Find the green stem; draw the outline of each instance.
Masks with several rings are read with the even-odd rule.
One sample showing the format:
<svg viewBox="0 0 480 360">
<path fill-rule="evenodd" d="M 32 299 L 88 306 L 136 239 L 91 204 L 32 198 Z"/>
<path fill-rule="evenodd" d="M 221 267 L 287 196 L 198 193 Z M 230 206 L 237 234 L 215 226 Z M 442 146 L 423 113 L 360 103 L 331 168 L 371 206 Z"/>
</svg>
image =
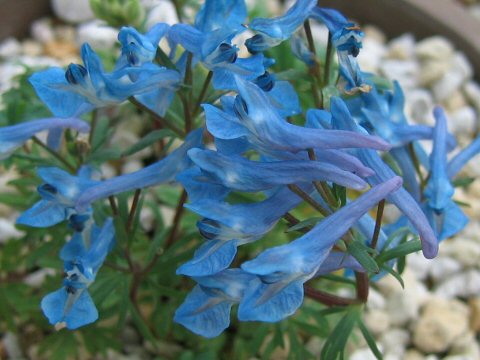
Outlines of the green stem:
<svg viewBox="0 0 480 360">
<path fill-rule="evenodd" d="M 314 63 L 310 67 L 309 71 L 313 78 L 311 86 L 313 98 L 314 98 L 315 106 L 318 108 L 323 108 L 322 94 L 318 84 L 321 82 L 321 72 L 318 61 L 316 59 L 316 50 L 314 41 L 309 21 L 308 20 L 304 22 L 304 29 L 306 34 L 309 50 L 313 53 L 314 57 Z"/>
<path fill-rule="evenodd" d="M 167 128 L 173 131 L 178 135 L 183 138 L 184 134 L 182 130 L 178 127 L 176 125 L 172 124 L 162 117 L 160 116 L 150 109 L 142 104 L 132 96 L 128 98 L 129 103 L 130 102 L 138 108 L 148 113 L 159 123 L 165 128 Z"/>
<path fill-rule="evenodd" d="M 32 136 L 32 141 L 53 156 L 63 164 L 67 167 L 70 172 L 75 173 L 76 171 L 76 167 L 71 164 L 61 155 L 46 145 L 35 136 Z"/>
<path fill-rule="evenodd" d="M 182 8 L 182 5 L 180 4 L 178 0 L 172 0 L 172 4 L 173 4 L 180 24 L 181 23 L 183 22 Z"/>
<path fill-rule="evenodd" d="M 195 117 L 198 113 L 200 109 L 201 103 L 203 102 L 213 76 L 213 72 L 209 71 L 206 78 L 204 82 L 199 96 L 198 97 L 196 104 L 193 111 L 193 116 Z"/>
<path fill-rule="evenodd" d="M 420 182 L 421 193 L 425 192 L 423 191 L 427 183 L 428 178 L 424 178 L 422 172 L 421 173 L 420 163 L 416 154 L 415 147 L 414 149 L 414 145 L 412 142 L 408 144 L 408 150 L 412 159 L 415 170 L 418 176 L 419 176 Z"/>
<path fill-rule="evenodd" d="M 92 150 L 92 146 L 94 135 L 96 128 L 98 120 L 98 109 L 94 109 L 92 112 L 91 121 L 91 126 L 88 141 L 89 145 Z"/>
<path fill-rule="evenodd" d="M 112 195 L 113 196 L 109 196 L 108 199 L 110 204 L 111 210 L 112 208 L 112 213 L 114 217 L 118 215 L 118 209 L 114 196 Z"/>
<path fill-rule="evenodd" d="M 127 234 L 130 232 L 134 221 L 137 208 L 140 196 L 142 190 L 140 189 L 136 189 L 135 192 L 133 200 L 128 219 L 126 227 Z"/>
<path fill-rule="evenodd" d="M 315 188 L 326 202 L 334 209 L 338 207 L 338 203 L 331 192 L 330 188 L 328 186 L 325 182 L 316 181 L 312 181 Z M 317 160 L 316 157 L 315 153 L 313 149 L 308 149 L 307 151 L 310 160 L 315 161 Z"/>
<path fill-rule="evenodd" d="M 327 306 L 346 306 L 359 303 L 358 299 L 346 298 L 331 294 L 315 289 L 307 285 L 304 285 L 304 290 L 306 296 L 315 300 Z"/>
<path fill-rule="evenodd" d="M 323 216 L 327 217 L 330 213 L 326 210 L 318 203 L 313 199 L 305 192 L 296 185 L 292 184 L 291 184 L 287 186 L 290 190 L 296 194 L 315 209 L 316 210 L 320 212 Z"/>
<path fill-rule="evenodd" d="M 323 82 L 325 86 L 329 85 L 330 71 L 332 59 L 333 50 L 332 39 L 332 35 L 329 31 L 328 40 L 326 54 L 325 66 Z"/>
<path fill-rule="evenodd" d="M 356 288 L 357 298 L 359 302 L 365 303 L 367 302 L 369 293 L 369 280 L 368 276 L 366 272 L 355 272 L 356 284 Z"/>
<path fill-rule="evenodd" d="M 385 203 L 385 198 L 378 203 L 376 218 L 376 221 L 374 231 L 372 238 L 371 245 L 370 243 L 371 248 L 375 249 L 377 245 L 380 232 L 384 209 Z"/>
<path fill-rule="evenodd" d="M 182 217 L 184 213 L 184 205 L 187 200 L 188 196 L 187 191 L 183 190 L 176 207 L 175 213 L 171 230 L 169 236 L 166 241 L 164 248 L 167 249 L 175 242 L 177 236 L 180 223 Z M 152 260 L 146 266 L 140 273 L 142 277 L 148 274 L 153 268 L 160 257 L 160 253 L 156 253 Z"/>
<path fill-rule="evenodd" d="M 187 58 L 186 71 L 185 70 L 184 84 L 187 86 L 188 96 L 189 97 L 181 96 L 181 98 L 184 110 L 185 124 L 185 133 L 187 134 L 191 131 L 193 123 L 191 107 L 189 106 L 192 104 L 193 82 L 192 72 L 191 68 L 193 56 L 193 54 L 189 53 Z"/>
</svg>

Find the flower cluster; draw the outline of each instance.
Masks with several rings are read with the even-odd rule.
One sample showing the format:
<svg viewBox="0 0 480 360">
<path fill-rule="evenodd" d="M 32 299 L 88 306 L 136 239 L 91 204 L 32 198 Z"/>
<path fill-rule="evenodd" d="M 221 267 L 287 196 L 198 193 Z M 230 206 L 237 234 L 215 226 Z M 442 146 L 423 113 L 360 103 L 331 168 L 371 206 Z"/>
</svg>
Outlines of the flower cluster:
<svg viewBox="0 0 480 360">
<path fill-rule="evenodd" d="M 370 75 L 362 72 L 356 59 L 362 47 L 363 32 L 335 10 L 318 7 L 316 0 L 298 0 L 281 16 L 274 18 L 256 18 L 247 23 L 247 8 L 243 0 L 205 1 L 192 24 L 157 24 L 143 34 L 131 27 L 124 27 L 119 31 L 120 53 L 112 72 L 105 71 L 99 56 L 85 43 L 81 52 L 83 64 L 70 64 L 66 69 L 52 68 L 35 74 L 29 79 L 39 97 L 53 114 L 52 118 L 35 120 L 0 129 L 0 156 L 4 159 L 38 132 L 49 130 L 46 148 L 58 152 L 66 127 L 73 133 L 88 133 L 91 126 L 79 118 L 99 108 L 115 106 L 127 101 L 154 116 L 184 141 L 162 158 L 135 172 L 105 179 L 83 158 L 69 172 L 55 167 L 38 168 L 38 174 L 44 183 L 37 188 L 41 199 L 19 217 L 17 223 L 34 227 L 49 227 L 66 221 L 74 233 L 59 253 L 66 273 L 62 288 L 44 297 L 41 306 L 50 323 L 74 329 L 95 321 L 99 315 L 88 289 L 115 243 L 113 219 L 97 216 L 95 203 L 125 192 L 176 182 L 182 185 L 188 195 L 187 209 L 201 217 L 196 226 L 203 240 L 191 259 L 178 266 L 177 274 L 191 277 L 197 284 L 177 310 L 173 319 L 195 333 L 207 337 L 216 337 L 229 326 L 231 306 L 237 305 L 239 321 L 277 322 L 295 313 L 304 301 L 306 282 L 337 270 L 367 279 L 386 267 L 374 256 L 398 246 L 400 233 L 408 232 L 419 236 L 424 257 L 433 258 L 437 254 L 439 241 L 454 235 L 469 221 L 455 200 L 453 180 L 467 162 L 480 151 L 480 138 L 449 159 L 448 153 L 456 148 L 455 138 L 448 132 L 446 116 L 440 106 L 434 109 L 435 127 L 409 124 L 404 114 L 404 98 L 400 86 L 395 81 L 390 88 L 378 88 Z M 291 43 L 293 53 L 308 70 L 315 108 L 302 109 L 298 94 L 292 83 L 274 72 L 276 59 L 269 58 L 272 48 L 286 41 Z M 267 248 L 248 259 L 237 258 L 238 247 L 257 242 L 268 235 L 283 220 L 303 234 L 290 242 Z M 329 49 L 337 54 L 336 60 L 328 54 L 325 66 L 321 69 L 309 25 L 310 21 L 322 23 L 329 29 Z M 394 205 L 402 212 L 397 221 L 379 228 L 381 219 L 374 220 L 368 212 L 384 200 Z M 175 98 L 179 99 L 183 109 L 183 124 L 172 124 L 165 120 Z M 292 213 L 297 207 L 312 206 L 319 215 L 303 225 Z M 196 103 L 192 101 L 192 73 L 205 77 L 205 84 Z M 238 38 L 248 29 L 256 33 L 244 43 L 251 55 L 240 58 Z M 334 97 L 318 89 L 327 86 L 337 88 Z M 135 274 L 137 281 L 154 267 L 148 266 Z M 433 143 L 431 154 L 426 152 L 420 140 Z M 330 74 L 338 71 L 338 82 L 332 82 Z M 208 91 L 219 95 L 206 102 Z M 169 48 L 158 46 L 162 38 Z"/>
</svg>

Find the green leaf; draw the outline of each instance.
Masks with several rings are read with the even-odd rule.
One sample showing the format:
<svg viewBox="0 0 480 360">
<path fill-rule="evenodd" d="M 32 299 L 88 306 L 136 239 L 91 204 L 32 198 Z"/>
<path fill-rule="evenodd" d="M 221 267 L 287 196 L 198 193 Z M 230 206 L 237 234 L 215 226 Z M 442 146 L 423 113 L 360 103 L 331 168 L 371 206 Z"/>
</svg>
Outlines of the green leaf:
<svg viewBox="0 0 480 360">
<path fill-rule="evenodd" d="M 122 154 L 121 150 L 117 148 L 112 148 L 110 149 L 101 149 L 97 150 L 89 155 L 87 158 L 87 162 L 93 162 L 98 163 L 100 164 L 111 160 L 115 160 L 120 158 Z"/>
<path fill-rule="evenodd" d="M 167 54 L 159 47 L 157 47 L 157 49 L 155 57 L 156 62 L 163 66 L 168 68 L 169 69 L 176 69 L 176 67 Z"/>
<path fill-rule="evenodd" d="M 12 311 L 6 296 L 6 291 L 3 287 L 1 288 L 0 289 L 0 316 L 7 326 L 10 331 L 15 331 L 16 327 L 14 315 L 16 315 Z"/>
<path fill-rule="evenodd" d="M 132 317 L 132 319 L 135 324 L 135 325 L 144 338 L 150 341 L 154 344 L 156 343 L 156 339 L 149 327 L 144 320 L 141 315 L 137 310 L 134 304 L 130 301 L 129 302 L 129 311 Z"/>
<path fill-rule="evenodd" d="M 111 138 L 111 135 L 113 132 L 109 119 L 105 118 L 101 118 L 97 120 L 96 128 L 93 136 L 91 147 L 91 152 L 94 153 L 104 144 L 107 139 Z"/>
<path fill-rule="evenodd" d="M 370 254 L 374 250 L 359 241 L 353 241 L 347 244 L 347 250 L 367 271 L 375 273 L 379 273 L 379 268 L 377 264 Z"/>
<path fill-rule="evenodd" d="M 17 208 L 26 208 L 32 205 L 33 202 L 36 197 L 36 195 L 32 196 L 19 196 L 19 194 L 13 193 L 0 193 L 0 203 L 5 204 L 5 205 Z"/>
<path fill-rule="evenodd" d="M 344 359 L 345 348 L 349 337 L 352 332 L 355 325 L 360 318 L 360 306 L 350 306 L 343 317 L 337 324 L 326 341 L 322 350 L 320 358 L 331 360 Z"/>
<path fill-rule="evenodd" d="M 142 138 L 136 143 L 128 149 L 124 151 L 121 155 L 122 157 L 129 156 L 138 152 L 160 140 L 166 137 L 175 137 L 175 133 L 168 129 L 160 129 L 151 132 Z"/>
<path fill-rule="evenodd" d="M 322 217 L 314 217 L 306 220 L 302 221 L 297 224 L 290 227 L 286 230 L 287 233 L 301 230 L 305 228 L 310 228 L 314 226 L 317 222 L 323 219 Z"/>
<path fill-rule="evenodd" d="M 335 282 L 342 283 L 354 286 L 356 286 L 356 284 L 355 280 L 348 278 L 349 277 L 340 276 L 332 274 L 329 274 L 325 275 L 319 276 L 323 279 L 329 280 Z"/>
<path fill-rule="evenodd" d="M 333 190 L 337 201 L 340 200 L 340 206 L 342 207 L 346 205 L 347 195 L 346 188 L 343 186 L 338 185 L 334 183 L 333 186 Z"/>
<path fill-rule="evenodd" d="M 383 360 L 383 356 L 379 349 L 378 348 L 375 340 L 368 329 L 365 325 L 361 319 L 359 319 L 358 323 L 358 327 L 359 327 L 367 343 L 367 344 L 372 351 L 375 356 L 378 360 Z"/>
<path fill-rule="evenodd" d="M 464 188 L 469 186 L 475 179 L 474 177 L 463 177 L 455 179 L 452 181 L 452 185 L 455 187 L 460 187 Z"/>
<path fill-rule="evenodd" d="M 398 258 L 421 250 L 422 246 L 421 241 L 417 238 L 418 239 L 411 240 L 401 244 L 398 246 L 392 249 L 384 251 L 378 256 L 376 258 L 377 264 L 382 264 L 390 260 Z"/>
<path fill-rule="evenodd" d="M 164 243 L 166 239 L 168 234 L 171 232 L 166 229 L 163 229 L 163 231 L 158 232 L 153 239 L 149 246 L 147 254 L 146 263 L 150 263 L 150 262 L 157 253 L 157 252 L 162 251 L 161 247 Z"/>
<path fill-rule="evenodd" d="M 403 290 L 404 286 L 404 283 L 402 278 L 400 274 L 393 269 L 386 265 L 382 265 L 381 268 L 382 270 L 387 272 L 393 276 L 400 284 Z"/>
<path fill-rule="evenodd" d="M 77 357 L 79 347 L 75 338 L 75 332 L 70 331 L 65 329 L 60 330 L 62 331 L 55 332 L 44 339 L 41 343 L 39 347 L 39 353 L 43 355 L 48 354 L 48 360 L 65 360 Z"/>
</svg>

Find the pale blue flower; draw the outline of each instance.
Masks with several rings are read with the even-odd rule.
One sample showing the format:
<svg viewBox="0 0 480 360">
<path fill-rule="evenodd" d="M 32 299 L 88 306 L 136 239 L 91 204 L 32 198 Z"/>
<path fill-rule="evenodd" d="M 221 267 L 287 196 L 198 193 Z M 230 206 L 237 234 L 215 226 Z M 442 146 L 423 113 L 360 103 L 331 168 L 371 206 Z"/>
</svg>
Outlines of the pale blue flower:
<svg viewBox="0 0 480 360">
<path fill-rule="evenodd" d="M 106 198 L 110 196 L 124 192 L 153 186 L 174 181 L 177 174 L 189 167 L 192 163 L 190 159 L 186 156 L 189 149 L 202 146 L 202 139 L 203 129 L 201 128 L 191 132 L 187 137 L 182 145 L 169 154 L 163 159 L 140 170 L 128 174 L 122 175 L 102 181 L 79 196 L 74 207 L 79 211 L 83 211 L 93 202 L 97 200 Z"/>
<path fill-rule="evenodd" d="M 69 128 L 74 129 L 82 133 L 87 133 L 91 130 L 89 124 L 77 118 L 44 118 L 25 122 L 10 126 L 0 127 L 0 160 L 7 158 L 12 152 L 37 133 L 47 130 L 53 130 Z"/>
<path fill-rule="evenodd" d="M 75 203 L 82 193 L 87 192 L 99 183 L 91 179 L 91 172 L 89 168 L 81 168 L 77 176 L 72 175 L 60 169 L 51 167 L 52 168 L 40 168 L 36 171 L 44 183 L 37 188 L 40 195 L 41 199 L 30 208 L 21 214 L 16 223 L 36 227 L 49 227 L 69 219 L 74 215 L 80 215 L 87 214 L 91 211 L 86 207 L 81 213 L 75 209 Z M 78 220 L 81 218 L 74 218 L 74 222 L 73 227 L 79 227 Z"/>
<path fill-rule="evenodd" d="M 300 27 L 309 16 L 311 11 L 315 6 L 317 2 L 316 0 L 297 0 L 287 11 L 286 13 L 281 16 L 274 18 L 254 18 L 248 26 L 249 29 L 262 33 L 256 35 L 252 38 L 247 40 L 245 44 L 250 52 L 254 54 L 264 51 L 272 47 L 277 45 L 291 37 L 294 32 Z"/>
<path fill-rule="evenodd" d="M 174 317 L 174 321 L 181 324 L 196 334 L 209 338 L 216 337 L 228 327 L 230 323 L 230 312 L 232 305 L 237 304 L 241 299 L 245 290 L 252 281 L 258 281 L 256 277 L 245 272 L 240 269 L 229 269 L 211 276 L 193 278 L 199 283 L 189 294 L 182 305 L 176 311 Z"/>
<path fill-rule="evenodd" d="M 73 237 L 62 249 L 61 256 L 65 263 L 64 267 L 65 273 L 64 286 L 58 290 L 49 294 L 42 299 L 41 308 L 51 324 L 57 326 L 65 326 L 69 329 L 75 329 L 96 321 L 98 317 L 98 312 L 87 289 L 95 279 L 97 273 L 114 244 L 114 229 L 112 219 L 107 219 L 101 229 L 94 227 L 81 233 L 76 233 Z"/>
<path fill-rule="evenodd" d="M 330 253 L 335 243 L 372 207 L 387 196 L 401 187 L 402 181 L 398 176 L 384 183 L 376 186 L 355 200 L 335 212 L 321 221 L 305 235 L 285 245 L 279 246 L 265 250 L 253 260 L 243 263 L 241 267 L 246 272 L 259 276 L 261 281 L 247 288 L 241 301 L 238 313 L 239 319 L 243 321 L 256 321 L 277 322 L 294 313 L 304 301 L 303 284 L 317 274 Z M 336 260 L 341 262 L 341 258 Z"/>
<path fill-rule="evenodd" d="M 78 116 L 95 108 L 118 104 L 133 96 L 150 92 L 156 89 L 174 89 L 179 85 L 180 75 L 177 71 L 160 67 L 152 63 L 146 63 L 138 67 L 125 67 L 110 73 L 106 73 L 97 54 L 92 50 L 88 44 L 83 44 L 82 49 L 82 57 L 84 65 L 70 64 L 65 72 L 62 68 L 52 68 L 36 73 L 30 77 L 30 81 L 38 95 L 55 116 L 64 117 Z"/>
</svg>

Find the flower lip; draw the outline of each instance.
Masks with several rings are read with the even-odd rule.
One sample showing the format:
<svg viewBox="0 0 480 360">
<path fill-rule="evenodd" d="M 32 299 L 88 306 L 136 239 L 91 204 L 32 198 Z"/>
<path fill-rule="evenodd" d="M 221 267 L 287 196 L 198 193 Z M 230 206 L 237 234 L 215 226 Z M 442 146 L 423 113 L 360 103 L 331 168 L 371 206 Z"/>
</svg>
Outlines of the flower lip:
<svg viewBox="0 0 480 360">
<path fill-rule="evenodd" d="M 58 193 L 58 189 L 54 186 L 50 184 L 46 183 L 37 187 L 37 190 L 40 195 L 43 199 L 50 200 L 54 200 L 56 197 Z"/>
<path fill-rule="evenodd" d="M 208 240 L 212 240 L 216 238 L 218 234 L 212 231 L 208 231 L 208 229 L 220 229 L 220 224 L 215 220 L 207 218 L 203 219 L 197 223 L 197 226 L 201 235 L 206 239 Z"/>
<path fill-rule="evenodd" d="M 88 71 L 87 70 L 83 65 L 71 63 L 68 67 L 65 73 L 65 77 L 68 83 L 72 84 L 73 85 L 80 84 L 87 75 Z"/>
<path fill-rule="evenodd" d="M 248 106 L 245 100 L 239 95 L 238 94 L 235 98 L 234 105 L 234 110 L 235 114 L 241 118 L 242 118 L 248 115 Z"/>
<path fill-rule="evenodd" d="M 267 71 L 266 71 L 261 75 L 254 80 L 254 83 L 262 89 L 263 91 L 268 92 L 272 90 L 275 84 L 275 81 L 273 76 Z"/>
</svg>

